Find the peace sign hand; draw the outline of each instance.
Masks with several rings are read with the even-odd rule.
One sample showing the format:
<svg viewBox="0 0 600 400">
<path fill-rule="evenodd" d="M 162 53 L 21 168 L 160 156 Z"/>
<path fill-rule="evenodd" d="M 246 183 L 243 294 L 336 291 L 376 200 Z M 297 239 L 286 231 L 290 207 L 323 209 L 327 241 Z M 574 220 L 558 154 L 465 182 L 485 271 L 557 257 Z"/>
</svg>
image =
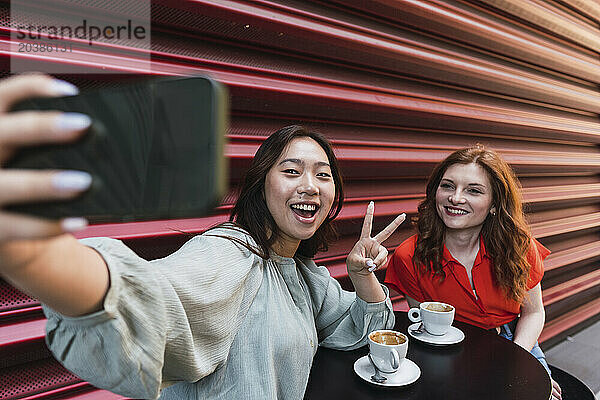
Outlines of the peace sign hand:
<svg viewBox="0 0 600 400">
<path fill-rule="evenodd" d="M 374 203 L 370 202 L 368 206 L 363 224 L 359 241 L 353 247 L 346 260 L 347 269 L 349 274 L 369 275 L 376 270 L 384 267 L 387 263 L 387 259 L 388 251 L 381 243 L 391 236 L 394 232 L 404 221 L 406 217 L 404 213 L 398 216 L 385 228 L 379 233 L 371 238 L 372 225 L 374 212 Z"/>
</svg>

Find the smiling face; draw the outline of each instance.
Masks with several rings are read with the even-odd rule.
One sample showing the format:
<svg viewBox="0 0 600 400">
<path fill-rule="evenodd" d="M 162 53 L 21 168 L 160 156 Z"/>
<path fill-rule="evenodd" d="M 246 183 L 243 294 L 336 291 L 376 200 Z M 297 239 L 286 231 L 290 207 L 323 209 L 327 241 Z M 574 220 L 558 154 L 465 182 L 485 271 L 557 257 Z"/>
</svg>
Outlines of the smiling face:
<svg viewBox="0 0 600 400">
<path fill-rule="evenodd" d="M 294 255 L 301 240 L 310 239 L 326 218 L 332 206 L 335 196 L 335 186 L 327 155 L 321 146 L 313 139 L 306 137 L 300 137 L 291 141 L 277 161 L 267 174 L 265 180 L 265 198 L 267 206 L 279 230 L 279 235 L 273 247 L 278 255 L 290 257 Z"/>
<path fill-rule="evenodd" d="M 436 191 L 436 211 L 444 223 L 447 229 L 458 230 L 480 230 L 490 211 L 494 212 L 492 205 L 492 189 L 488 175 L 480 165 L 473 163 L 468 164 L 452 164 L 444 173 Z"/>
</svg>

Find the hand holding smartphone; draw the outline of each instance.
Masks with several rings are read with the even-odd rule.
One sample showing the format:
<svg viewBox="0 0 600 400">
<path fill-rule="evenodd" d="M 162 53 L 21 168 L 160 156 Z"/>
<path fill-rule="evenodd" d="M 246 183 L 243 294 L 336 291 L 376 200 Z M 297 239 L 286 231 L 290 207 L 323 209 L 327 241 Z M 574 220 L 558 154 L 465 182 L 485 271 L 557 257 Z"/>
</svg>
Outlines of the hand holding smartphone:
<svg viewBox="0 0 600 400">
<path fill-rule="evenodd" d="M 161 78 L 128 85 L 117 89 L 102 89 L 67 97 L 30 99 L 17 104 L 13 110 L 53 110 L 82 113 L 91 117 L 92 125 L 82 139 L 72 144 L 50 145 L 22 150 L 7 164 L 7 168 L 26 169 L 79 170 L 89 172 L 94 179 L 89 191 L 72 200 L 10 206 L 9 210 L 53 219 L 81 215 L 92 222 L 120 222 L 141 220 L 198 217 L 203 215 L 219 203 L 227 188 L 227 164 L 224 156 L 225 134 L 227 123 L 227 102 L 225 88 L 217 82 L 207 77 L 186 78 Z"/>
</svg>

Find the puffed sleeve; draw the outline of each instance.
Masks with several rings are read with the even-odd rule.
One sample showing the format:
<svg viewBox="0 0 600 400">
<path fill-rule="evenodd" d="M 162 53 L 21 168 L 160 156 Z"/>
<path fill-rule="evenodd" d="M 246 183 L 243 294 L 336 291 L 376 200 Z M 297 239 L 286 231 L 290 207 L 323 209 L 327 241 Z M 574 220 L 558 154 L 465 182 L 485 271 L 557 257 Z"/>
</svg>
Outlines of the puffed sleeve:
<svg viewBox="0 0 600 400">
<path fill-rule="evenodd" d="M 196 381 L 209 374 L 225 361 L 232 342 L 261 282 L 262 260 L 244 247 L 228 239 L 204 235 L 194 237 L 179 250 L 168 257 L 150 262 L 143 260 L 120 241 L 104 238 L 85 239 L 81 242 L 97 250 L 108 266 L 110 275 L 110 288 L 105 298 L 103 310 L 86 316 L 70 318 L 44 307 L 47 318 L 46 341 L 54 356 L 71 371 L 96 386 L 128 397 L 150 399 L 159 397 L 161 386 L 174 381 Z"/>
<path fill-rule="evenodd" d="M 395 322 L 392 304 L 389 295 L 388 289 L 382 285 L 387 298 L 383 301 L 378 303 L 367 303 L 353 292 L 343 290 L 337 280 L 332 277 L 325 266 L 316 266 L 313 261 L 305 262 L 306 268 L 300 269 L 311 293 L 316 325 L 320 346 L 342 350 L 350 350 L 358 348 L 364 345 L 368 334 L 374 330 L 381 329 L 392 329 Z"/>
<path fill-rule="evenodd" d="M 528 289 L 535 287 L 542 280 L 544 273 L 544 268 L 543 261 L 551 252 L 533 237 L 527 254 L 527 260 L 530 265 L 530 270 L 528 282 Z"/>
<path fill-rule="evenodd" d="M 416 241 L 416 236 L 409 238 L 396 248 L 389 262 L 386 272 L 386 276 L 384 282 L 386 284 L 396 291 L 412 298 L 419 302 L 422 302 L 427 300 L 418 282 L 419 278 L 415 267 L 412 258 Z"/>
</svg>

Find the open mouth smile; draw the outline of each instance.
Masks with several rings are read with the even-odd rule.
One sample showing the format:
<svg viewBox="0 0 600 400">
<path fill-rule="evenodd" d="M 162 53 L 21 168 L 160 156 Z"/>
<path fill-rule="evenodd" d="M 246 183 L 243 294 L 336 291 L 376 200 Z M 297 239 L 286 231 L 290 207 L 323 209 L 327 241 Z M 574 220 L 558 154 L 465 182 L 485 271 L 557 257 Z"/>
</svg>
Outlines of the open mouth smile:
<svg viewBox="0 0 600 400">
<path fill-rule="evenodd" d="M 310 222 L 315 216 L 320 207 L 316 204 L 312 203 L 299 203 L 295 204 L 292 204 L 290 207 L 296 216 L 300 217 L 299 219 L 303 222 Z"/>
<path fill-rule="evenodd" d="M 465 210 L 459 208 L 448 206 L 444 206 L 445 211 L 447 215 L 454 216 L 458 216 L 465 215 L 469 214 L 469 212 Z"/>
</svg>

